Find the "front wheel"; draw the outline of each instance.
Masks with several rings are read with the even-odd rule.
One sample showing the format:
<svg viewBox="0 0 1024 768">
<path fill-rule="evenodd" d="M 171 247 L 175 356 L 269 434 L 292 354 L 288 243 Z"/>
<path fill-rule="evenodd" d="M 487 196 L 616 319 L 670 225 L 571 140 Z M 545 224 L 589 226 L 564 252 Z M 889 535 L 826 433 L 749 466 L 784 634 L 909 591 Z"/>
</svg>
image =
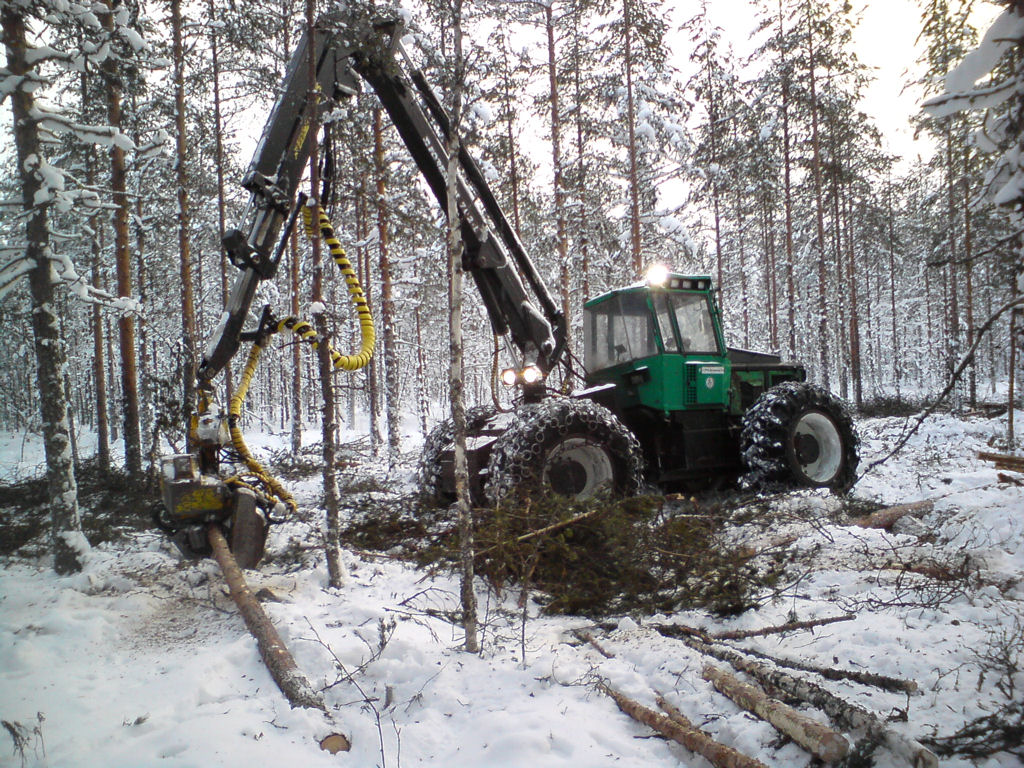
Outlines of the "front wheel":
<svg viewBox="0 0 1024 768">
<path fill-rule="evenodd" d="M 454 496 L 444 488 L 442 466 L 441 460 L 444 453 L 452 450 L 454 445 L 454 421 L 449 418 L 437 424 L 426 437 L 418 471 L 418 477 L 421 495 L 424 501 L 431 505 L 446 505 L 454 501 Z M 497 409 L 489 405 L 469 407 L 466 412 L 466 427 L 468 432 L 480 429 L 497 413 Z"/>
<path fill-rule="evenodd" d="M 557 494 L 579 500 L 590 498 L 604 490 L 616 495 L 628 495 L 636 492 L 640 486 L 643 464 L 640 446 L 634 435 L 607 409 L 589 400 L 553 397 L 538 403 L 522 406 L 516 413 L 512 423 L 496 442 L 489 462 L 486 489 L 488 500 L 495 504 L 515 493 L 543 487 Z"/>
<path fill-rule="evenodd" d="M 741 451 L 747 470 L 745 484 L 755 486 L 773 482 L 806 487 L 826 487 L 837 493 L 846 493 L 856 480 L 856 469 L 859 463 L 858 440 L 849 411 L 843 402 L 823 388 L 802 382 L 785 382 L 766 391 L 744 415 L 741 436 Z"/>
</svg>

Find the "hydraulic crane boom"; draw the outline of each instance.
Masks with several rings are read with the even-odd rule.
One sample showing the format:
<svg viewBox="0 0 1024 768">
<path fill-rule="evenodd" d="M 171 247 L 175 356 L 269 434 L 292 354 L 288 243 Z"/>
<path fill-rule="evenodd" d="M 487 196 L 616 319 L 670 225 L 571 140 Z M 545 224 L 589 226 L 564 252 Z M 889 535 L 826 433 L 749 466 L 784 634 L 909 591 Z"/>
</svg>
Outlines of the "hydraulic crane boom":
<svg viewBox="0 0 1024 768">
<path fill-rule="evenodd" d="M 373 88 L 443 211 L 447 200 L 448 139 L 451 128 L 448 115 L 421 72 L 413 66 L 400 41 L 405 29 L 398 21 L 368 22 L 342 13 L 323 17 L 315 28 L 316 88 L 309 87 L 308 37 L 304 35 L 291 60 L 281 94 L 267 122 L 255 156 L 242 184 L 253 194 L 241 226 L 225 234 L 224 245 L 232 263 L 244 270 L 235 282 L 220 323 L 208 345 L 197 374 L 201 386 L 207 386 L 236 353 L 258 282 L 274 276 L 283 248 L 272 251 L 284 226 L 294 220 L 298 187 L 316 137 L 312 127 L 333 100 L 358 93 L 360 76 Z M 459 142 L 457 194 L 464 251 L 463 264 L 473 277 L 497 335 L 509 334 L 522 357 L 521 364 L 535 364 L 546 374 L 558 364 L 565 346 L 565 319 L 503 212 L 478 165 Z"/>
</svg>

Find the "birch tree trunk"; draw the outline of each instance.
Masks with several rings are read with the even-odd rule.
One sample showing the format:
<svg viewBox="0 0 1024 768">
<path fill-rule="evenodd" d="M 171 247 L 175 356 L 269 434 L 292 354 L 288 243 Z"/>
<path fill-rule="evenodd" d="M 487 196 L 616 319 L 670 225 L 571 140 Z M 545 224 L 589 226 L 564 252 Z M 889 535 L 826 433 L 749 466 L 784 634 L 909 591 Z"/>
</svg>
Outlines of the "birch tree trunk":
<svg viewBox="0 0 1024 768">
<path fill-rule="evenodd" d="M 50 260 L 50 234 L 48 216 L 47 192 L 37 171 L 42 156 L 38 125 L 33 115 L 35 101 L 30 90 L 19 86 L 11 95 L 17 164 L 25 217 L 26 260 L 32 265 L 29 274 L 33 336 L 50 501 L 51 539 L 55 572 L 65 574 L 81 571 L 88 544 L 81 531 L 66 395 L 64 388 L 64 356 L 57 317 L 54 313 L 54 272 Z M 24 18 L 13 5 L 5 5 L 0 13 L 8 70 L 12 77 L 24 76 L 32 71 L 27 59 L 28 48 Z M 26 78 L 24 84 L 33 82 Z"/>
<path fill-rule="evenodd" d="M 453 63 L 455 71 L 450 98 L 450 131 L 446 142 L 447 160 L 447 258 L 449 278 L 448 302 L 449 314 L 449 350 L 450 354 L 449 387 L 454 430 L 454 450 L 456 502 L 459 532 L 462 618 L 465 636 L 464 649 L 472 654 L 479 651 L 477 628 L 477 607 L 474 589 L 474 541 L 466 444 L 466 419 L 464 397 L 464 348 L 462 331 L 463 275 L 464 243 L 461 234 L 461 217 L 458 205 L 458 157 L 460 149 L 459 131 L 462 117 L 462 82 L 463 68 L 461 16 L 462 0 L 454 0 L 452 7 Z"/>
<path fill-rule="evenodd" d="M 390 227 L 387 200 L 387 173 L 383 137 L 382 113 L 380 108 L 374 110 L 373 126 L 374 148 L 374 168 L 376 179 L 376 203 L 380 284 L 380 321 L 383 331 L 383 359 L 389 465 L 394 466 L 400 456 L 401 446 L 399 373 L 400 364 L 396 347 L 395 320 L 395 310 L 392 294 L 392 280 L 390 256 Z"/>
</svg>

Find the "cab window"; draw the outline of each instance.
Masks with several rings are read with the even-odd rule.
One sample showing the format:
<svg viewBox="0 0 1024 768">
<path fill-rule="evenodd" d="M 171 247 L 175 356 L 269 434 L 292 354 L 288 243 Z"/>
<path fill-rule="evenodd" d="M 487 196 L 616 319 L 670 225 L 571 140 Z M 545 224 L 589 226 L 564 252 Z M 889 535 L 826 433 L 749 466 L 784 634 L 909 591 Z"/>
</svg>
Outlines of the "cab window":
<svg viewBox="0 0 1024 768">
<path fill-rule="evenodd" d="M 620 294 L 585 310 L 585 365 L 588 371 L 595 371 L 637 359 L 658 354 L 655 338 L 653 319 L 644 292 Z"/>
</svg>

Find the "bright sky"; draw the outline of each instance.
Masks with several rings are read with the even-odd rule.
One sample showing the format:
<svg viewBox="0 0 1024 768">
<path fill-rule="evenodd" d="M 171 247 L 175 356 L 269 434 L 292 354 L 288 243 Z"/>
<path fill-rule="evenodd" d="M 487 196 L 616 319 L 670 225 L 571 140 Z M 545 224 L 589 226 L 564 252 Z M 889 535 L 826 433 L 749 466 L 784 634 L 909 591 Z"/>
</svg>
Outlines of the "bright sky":
<svg viewBox="0 0 1024 768">
<path fill-rule="evenodd" d="M 855 33 L 856 51 L 862 62 L 873 70 L 877 79 L 868 89 L 862 108 L 873 117 L 889 144 L 888 149 L 909 161 L 919 154 L 926 154 L 929 150 L 924 140 L 914 141 L 909 118 L 918 111 L 922 96 L 918 88 L 905 88 L 905 83 L 917 78 L 921 68 L 916 62 L 922 48 L 914 43 L 919 33 L 921 11 L 917 0 L 876 0 L 869 2 L 854 0 L 854 9 L 863 9 L 861 23 Z M 716 0 L 708 3 L 712 18 L 723 29 L 738 55 L 745 55 L 752 47 L 749 38 L 757 8 L 764 5 L 764 0 Z M 1002 9 L 984 0 L 977 0 L 974 22 L 980 37 Z M 676 20 L 681 22 L 697 12 L 699 0 L 669 0 L 676 8 Z M 689 55 L 689 41 L 682 37 L 676 46 L 676 55 L 681 64 Z"/>
</svg>

